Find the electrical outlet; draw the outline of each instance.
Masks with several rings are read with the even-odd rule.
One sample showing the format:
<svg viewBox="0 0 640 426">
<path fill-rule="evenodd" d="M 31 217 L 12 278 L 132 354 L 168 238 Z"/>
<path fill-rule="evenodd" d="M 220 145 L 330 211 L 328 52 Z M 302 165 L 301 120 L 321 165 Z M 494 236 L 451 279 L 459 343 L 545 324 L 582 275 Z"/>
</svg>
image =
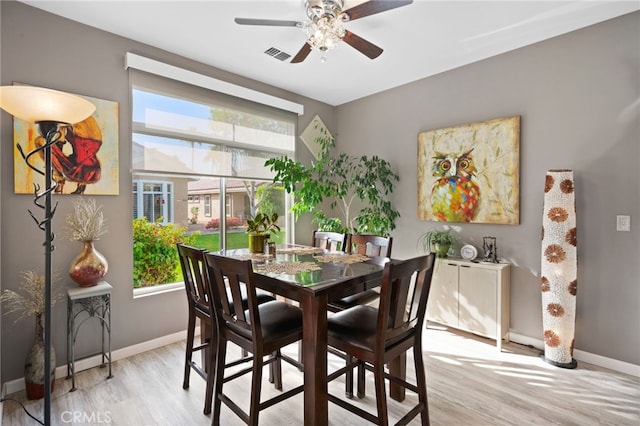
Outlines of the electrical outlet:
<svg viewBox="0 0 640 426">
<path fill-rule="evenodd" d="M 630 232 L 631 228 L 630 217 L 629 215 L 618 215 L 616 219 L 616 230 L 619 231 Z"/>
</svg>

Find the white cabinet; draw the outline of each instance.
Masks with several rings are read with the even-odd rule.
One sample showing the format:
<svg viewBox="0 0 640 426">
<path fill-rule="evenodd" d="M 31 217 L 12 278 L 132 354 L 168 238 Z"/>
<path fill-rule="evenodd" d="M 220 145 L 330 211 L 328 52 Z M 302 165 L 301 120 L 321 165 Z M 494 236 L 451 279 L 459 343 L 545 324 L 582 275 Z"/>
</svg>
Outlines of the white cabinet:
<svg viewBox="0 0 640 426">
<path fill-rule="evenodd" d="M 501 350 L 503 337 L 508 343 L 509 331 L 509 301 L 510 279 L 510 264 L 504 263 L 476 263 L 460 259 L 437 259 L 432 281 L 427 308 L 427 320 L 456 328 L 496 340 L 497 348 Z"/>
</svg>

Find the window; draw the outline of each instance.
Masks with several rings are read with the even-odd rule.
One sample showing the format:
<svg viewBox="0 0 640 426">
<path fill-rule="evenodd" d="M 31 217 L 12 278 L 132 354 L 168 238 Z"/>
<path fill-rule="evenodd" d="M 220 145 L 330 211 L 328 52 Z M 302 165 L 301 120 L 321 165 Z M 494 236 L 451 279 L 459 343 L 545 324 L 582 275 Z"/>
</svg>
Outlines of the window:
<svg viewBox="0 0 640 426">
<path fill-rule="evenodd" d="M 286 241 L 290 232 L 287 225 L 293 222 L 287 218 L 288 199 L 280 187 L 272 184 L 273 173 L 263 165 L 266 160 L 275 156 L 294 155 L 297 116 L 293 113 L 130 69 L 133 102 L 132 107 L 133 219 L 144 217 L 148 222 L 143 226 L 162 226 L 161 232 L 140 232 L 140 238 L 156 235 L 166 236 L 166 243 L 159 256 L 167 256 L 167 264 L 160 267 L 158 257 L 141 250 L 136 250 L 136 226 L 134 222 L 134 288 L 182 281 L 174 240 L 187 239 L 189 244 L 212 250 L 245 247 L 249 244 L 244 229 L 247 217 L 259 211 L 278 212 L 282 219 L 279 240 Z M 137 274 L 137 265 L 144 271 L 151 269 L 145 262 L 146 257 L 153 260 L 155 269 L 164 271 L 161 282 L 154 282 L 153 277 Z M 145 251 L 152 245 L 145 243 Z"/>
<path fill-rule="evenodd" d="M 206 217 L 211 217 L 211 199 L 210 195 L 205 195 L 204 202 L 204 213 Z"/>
<path fill-rule="evenodd" d="M 146 217 L 149 222 L 166 224 L 173 221 L 173 217 L 172 208 L 173 204 L 172 195 L 172 184 L 169 182 L 133 181 L 134 218 Z"/>
</svg>

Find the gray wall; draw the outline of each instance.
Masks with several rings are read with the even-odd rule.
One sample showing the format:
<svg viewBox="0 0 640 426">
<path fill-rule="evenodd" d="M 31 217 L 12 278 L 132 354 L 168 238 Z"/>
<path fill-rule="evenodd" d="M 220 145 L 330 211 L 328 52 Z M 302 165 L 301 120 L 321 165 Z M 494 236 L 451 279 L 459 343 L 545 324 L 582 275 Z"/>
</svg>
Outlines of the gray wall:
<svg viewBox="0 0 640 426">
<path fill-rule="evenodd" d="M 114 350 L 185 329 L 187 309 L 182 291 L 138 299 L 132 299 L 131 222 L 126 212 L 131 211 L 129 78 L 124 68 L 124 53 L 131 51 L 304 104 L 306 114 L 298 119 L 300 133 L 317 113 L 336 137 L 339 149 L 352 153 L 374 153 L 389 159 L 399 171 L 402 179 L 394 200 L 402 215 L 394 235 L 394 253 L 402 258 L 417 254 L 417 235 L 435 224 L 416 220 L 416 166 L 417 134 L 421 131 L 514 114 L 522 115 L 521 152 L 521 226 L 461 225 L 464 240 L 478 244 L 485 235 L 498 237 L 498 255 L 513 262 L 511 316 L 513 331 L 539 339 L 541 327 L 540 298 L 538 285 L 542 195 L 545 170 L 553 168 L 573 168 L 576 173 L 580 267 L 576 348 L 640 365 L 638 332 L 640 249 L 637 220 L 640 216 L 638 109 L 630 119 L 621 115 L 624 108 L 638 100 L 638 25 L 640 17 L 637 13 L 335 108 L 253 81 L 199 64 L 142 44 L 72 22 L 19 3 L 1 1 L 1 85 L 17 81 L 115 101 L 120 104 L 120 196 L 99 196 L 111 229 L 96 246 L 110 261 L 108 280 L 113 286 L 113 346 Z M 4 288 L 16 289 L 20 270 L 42 267 L 42 236 L 26 212 L 33 205 L 31 196 L 13 194 L 13 158 L 11 117 L 3 112 L 0 118 L 0 168 L 1 282 Z M 24 358 L 33 337 L 33 323 L 2 320 L 2 380 L 21 378 Z M 60 203 L 54 224 L 58 232 L 53 266 L 63 275 L 80 248 L 77 242 L 66 241 L 61 229 L 66 215 L 71 211 L 71 196 L 55 197 Z M 53 309 L 54 342 L 60 362 L 65 358 L 65 302 Z M 632 214 L 632 233 L 615 233 L 615 214 Z M 307 217 L 296 223 L 296 241 L 308 243 L 312 227 Z M 303 143 L 297 142 L 302 162 L 311 158 Z M 89 342 L 81 342 L 80 351 L 94 351 Z"/>
<path fill-rule="evenodd" d="M 9 85 L 15 81 L 119 102 L 119 139 L 120 171 L 119 196 L 98 196 L 111 230 L 95 246 L 109 261 L 109 271 L 106 279 L 113 285 L 112 306 L 113 349 L 122 348 L 186 329 L 186 299 L 183 291 L 132 299 L 132 259 L 131 202 L 131 139 L 128 74 L 124 67 L 125 52 L 130 51 L 305 105 L 305 115 L 299 117 L 299 128 L 304 129 L 315 115 L 319 114 L 328 126 L 335 127 L 333 107 L 258 82 L 245 79 L 118 36 L 88 27 L 13 1 L 1 1 L 0 5 L 1 21 L 1 85 Z M 2 111 L 0 118 L 0 132 L 1 230 L 1 281 L 5 289 L 17 289 L 20 271 L 33 268 L 42 271 L 44 262 L 42 244 L 44 237 L 26 211 L 32 207 L 33 196 L 13 194 L 13 140 L 11 116 Z M 12 316 L 2 320 L 2 380 L 7 381 L 22 377 L 25 356 L 33 340 L 34 324 L 26 319 L 14 324 Z M 61 274 L 61 287 L 68 285 L 67 272 L 69 265 L 81 248 L 79 243 L 67 240 L 63 230 L 65 217 L 71 212 L 73 196 L 53 196 L 60 203 L 54 220 L 54 230 L 57 234 L 52 267 Z M 59 366 L 66 360 L 66 301 L 53 307 L 53 338 Z M 89 331 L 79 340 L 76 354 L 92 353 L 99 348 L 95 326 L 88 323 L 84 326 Z M 297 146 L 302 159 L 308 160 L 310 155 L 300 139 Z M 305 230 L 300 237 L 308 239 L 309 232 Z"/>
<path fill-rule="evenodd" d="M 521 224 L 516 226 L 470 224 L 458 225 L 460 240 L 482 248 L 482 236 L 497 236 L 498 256 L 513 263 L 511 283 L 511 331 L 541 340 L 542 326 L 541 299 L 539 286 L 543 192 L 546 169 L 573 169 L 575 176 L 578 230 L 578 279 L 576 349 L 640 365 L 640 203 L 640 59 L 640 12 L 622 17 L 337 107 L 337 142 L 339 149 L 352 153 L 377 154 L 389 160 L 400 172 L 400 186 L 393 199 L 402 216 L 394 233 L 394 256 L 409 257 L 419 252 L 416 246 L 419 234 L 440 224 L 420 221 L 417 215 L 417 134 L 424 131 L 506 116 L 521 115 L 520 176 Z M 616 214 L 631 214 L 633 232 L 615 232 Z"/>
</svg>

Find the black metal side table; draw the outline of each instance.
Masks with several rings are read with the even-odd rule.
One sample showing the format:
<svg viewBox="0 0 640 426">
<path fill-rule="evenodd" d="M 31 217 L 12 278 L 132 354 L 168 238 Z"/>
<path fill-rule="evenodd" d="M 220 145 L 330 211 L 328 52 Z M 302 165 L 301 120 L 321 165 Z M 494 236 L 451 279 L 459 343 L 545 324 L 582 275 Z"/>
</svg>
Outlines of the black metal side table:
<svg viewBox="0 0 640 426">
<path fill-rule="evenodd" d="M 72 378 L 72 385 L 70 392 L 75 391 L 75 345 L 78 332 L 83 323 L 93 317 L 97 318 L 101 324 L 101 349 L 102 363 L 100 367 L 104 368 L 108 362 L 109 373 L 107 379 L 112 378 L 111 359 L 111 294 L 112 286 L 105 281 L 101 281 L 96 286 L 88 287 L 75 287 L 67 289 L 67 378 Z M 84 313 L 88 315 L 78 322 L 79 318 Z M 105 333 L 108 339 L 108 343 L 105 347 Z"/>
</svg>

